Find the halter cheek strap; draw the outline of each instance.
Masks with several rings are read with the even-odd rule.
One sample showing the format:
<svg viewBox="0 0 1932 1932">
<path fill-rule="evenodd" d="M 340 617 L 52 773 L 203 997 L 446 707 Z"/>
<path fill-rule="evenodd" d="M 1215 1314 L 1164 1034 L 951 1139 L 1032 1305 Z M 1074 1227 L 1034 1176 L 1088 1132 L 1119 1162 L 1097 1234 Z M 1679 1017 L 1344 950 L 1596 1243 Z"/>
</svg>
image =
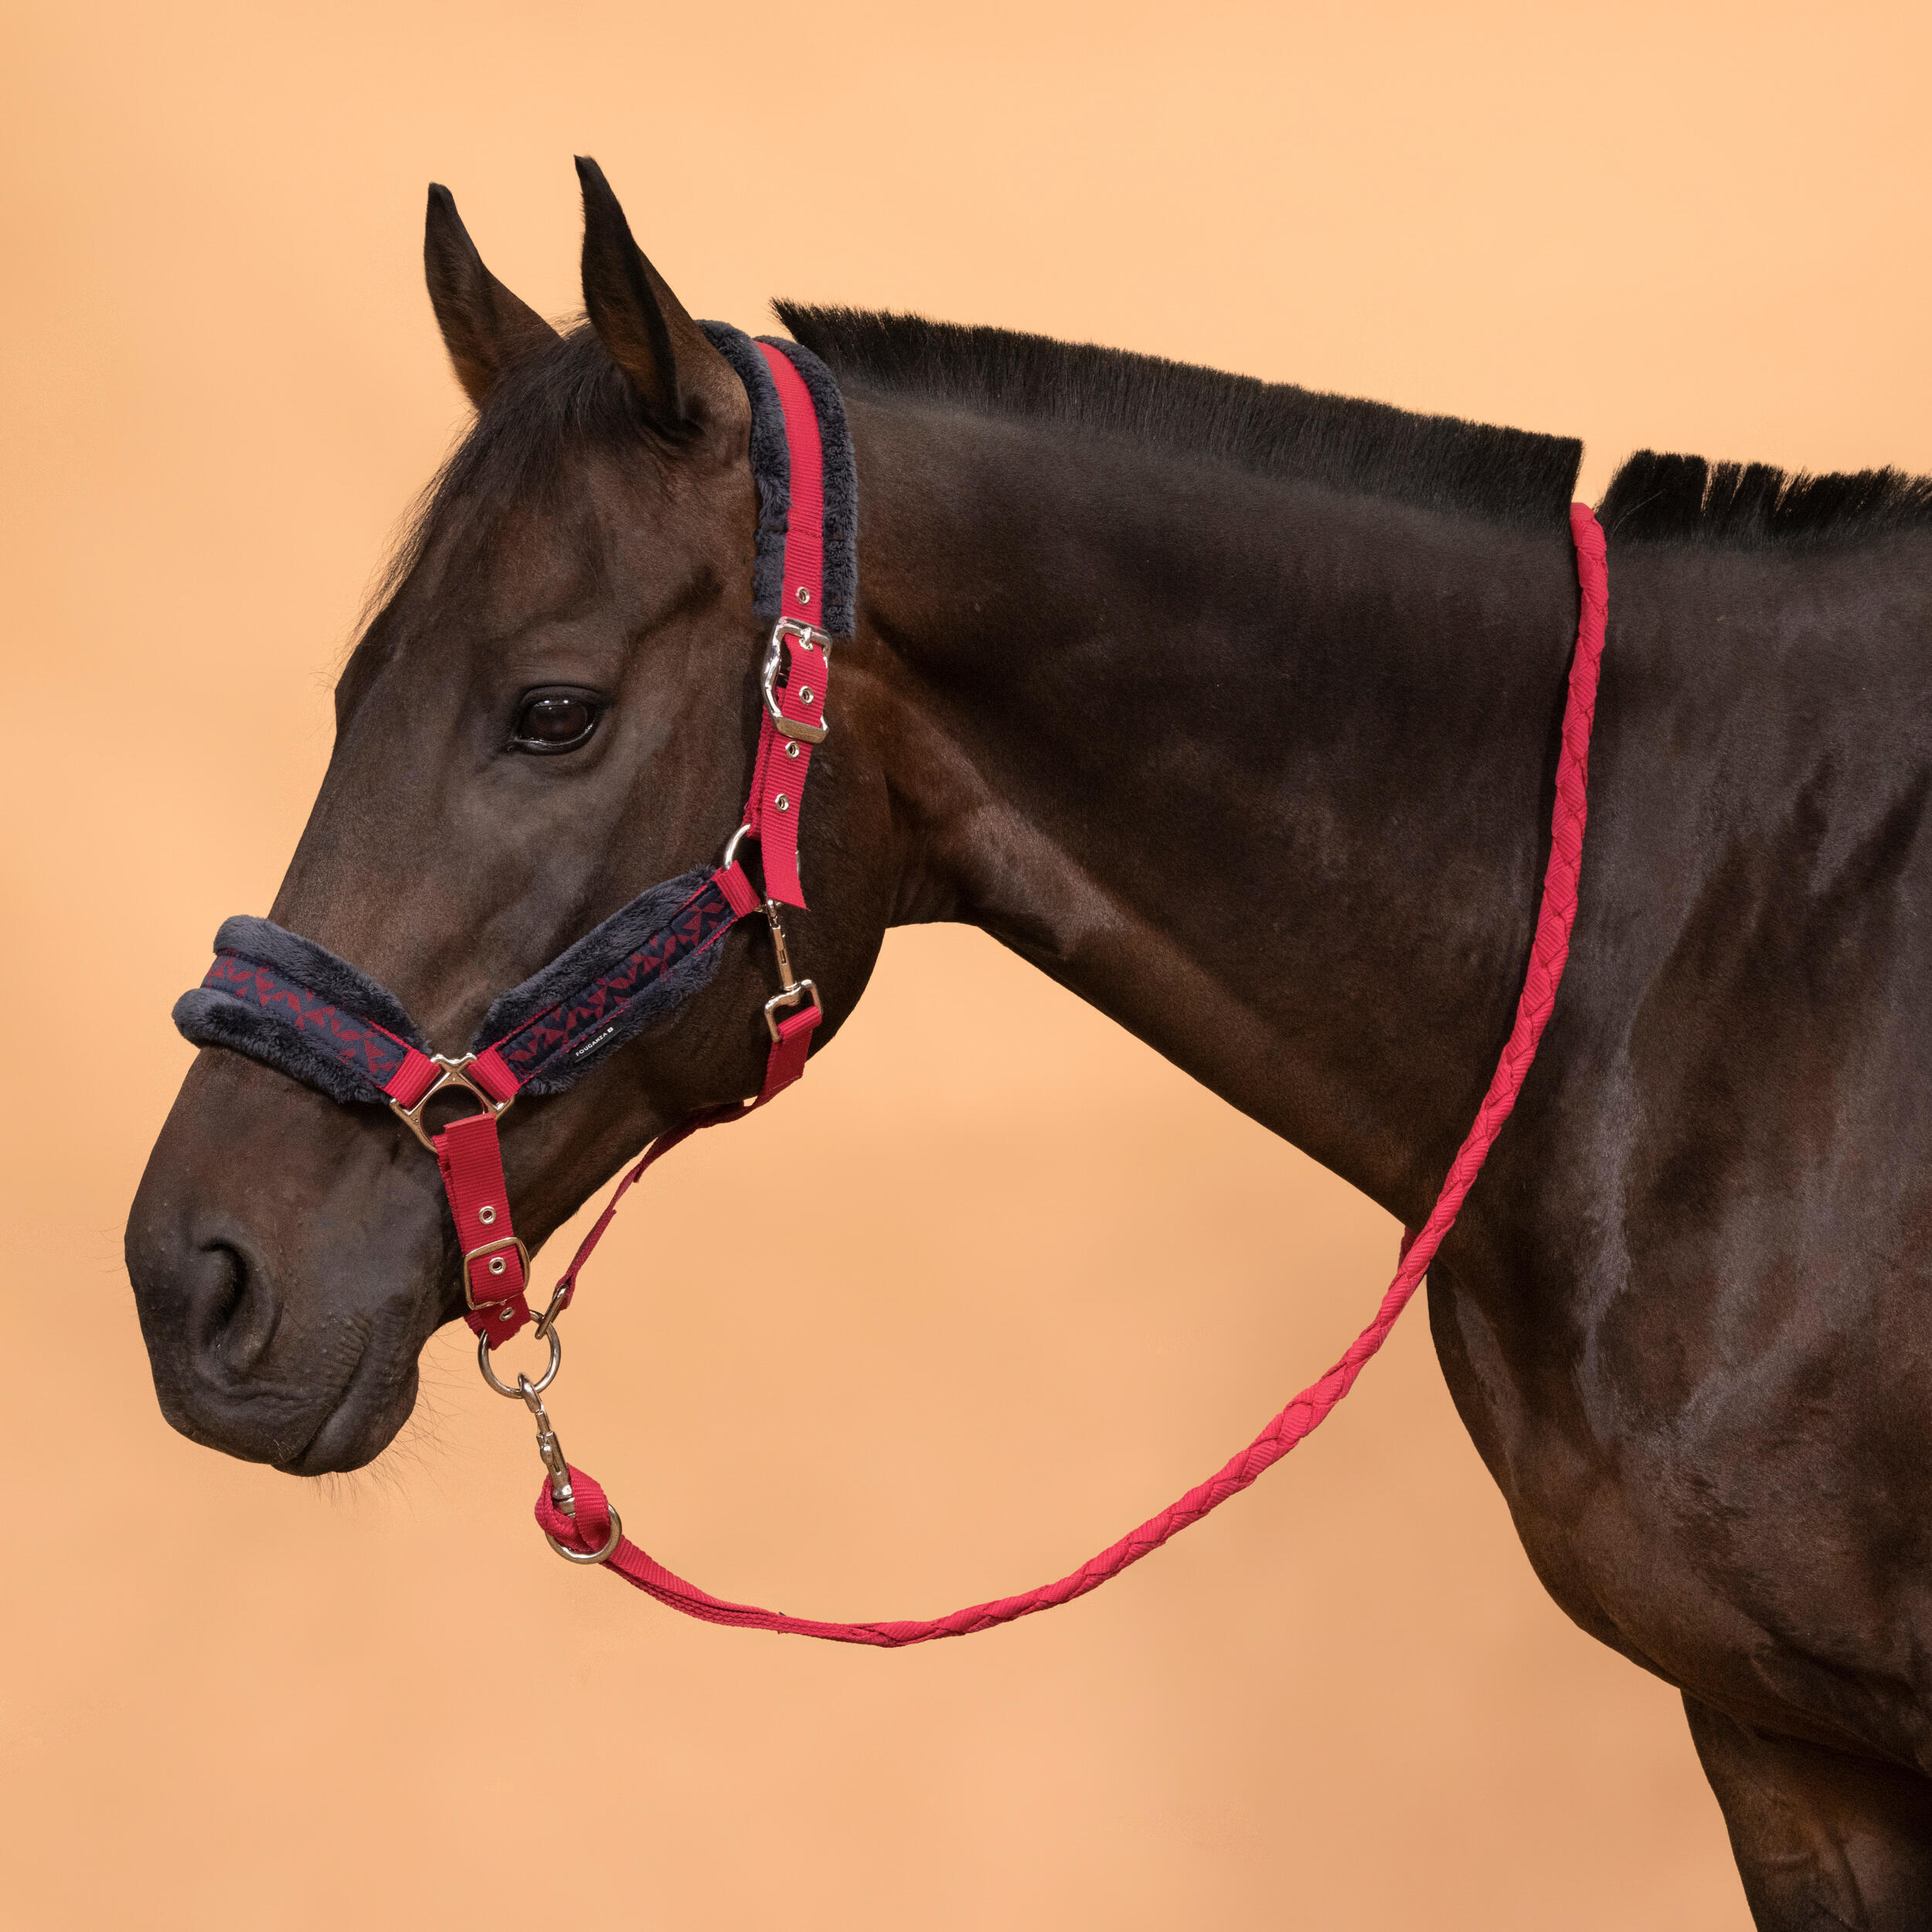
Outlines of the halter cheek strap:
<svg viewBox="0 0 1932 1932">
<path fill-rule="evenodd" d="M 469 1052 L 454 1060 L 433 1052 L 395 995 L 348 961 L 267 920 L 243 917 L 224 923 L 203 985 L 177 1002 L 175 1021 L 190 1040 L 245 1053 L 340 1100 L 386 1104 L 436 1156 L 459 1243 L 467 1318 L 486 1355 L 529 1324 L 529 1251 L 513 1227 L 497 1122 L 519 1095 L 562 1092 L 614 1049 L 675 1009 L 714 975 L 724 937 L 741 920 L 762 913 L 773 941 L 781 984 L 764 1009 L 770 1046 L 757 1095 L 700 1115 L 675 1136 L 745 1117 L 800 1078 L 822 1012 L 815 984 L 793 975 L 780 906 L 804 906 L 798 838 L 812 750 L 825 740 L 832 630 L 850 633 L 855 583 L 852 462 L 836 387 L 821 365 L 795 344 L 761 342 L 713 323 L 706 331 L 744 381 L 753 407 L 753 461 L 760 502 L 753 608 L 772 624 L 759 672 L 763 709 L 748 801 L 723 864 L 652 886 L 490 1008 Z M 556 1345 L 552 1322 L 574 1294 L 576 1273 L 595 1235 L 555 1290 L 539 1328 Z M 425 1110 L 454 1089 L 477 1110 L 432 1132 Z M 757 841 L 764 889 L 761 893 L 736 855 L 745 839 Z"/>
</svg>

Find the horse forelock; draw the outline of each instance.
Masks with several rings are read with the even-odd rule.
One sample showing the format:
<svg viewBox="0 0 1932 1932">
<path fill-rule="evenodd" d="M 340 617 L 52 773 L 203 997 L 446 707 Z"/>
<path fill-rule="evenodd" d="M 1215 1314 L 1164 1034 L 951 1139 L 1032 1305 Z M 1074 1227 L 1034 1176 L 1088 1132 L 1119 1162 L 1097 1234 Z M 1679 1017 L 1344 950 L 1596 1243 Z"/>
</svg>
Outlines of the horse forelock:
<svg viewBox="0 0 1932 1932">
<path fill-rule="evenodd" d="M 434 550 L 448 571 L 468 574 L 487 558 L 509 516 L 557 511 L 592 458 L 662 450 L 665 438 L 641 406 L 632 385 L 586 323 L 579 323 L 546 350 L 509 370 L 452 452 L 419 496 L 359 614 L 353 655 L 380 643 L 381 621 L 413 573 Z"/>
</svg>

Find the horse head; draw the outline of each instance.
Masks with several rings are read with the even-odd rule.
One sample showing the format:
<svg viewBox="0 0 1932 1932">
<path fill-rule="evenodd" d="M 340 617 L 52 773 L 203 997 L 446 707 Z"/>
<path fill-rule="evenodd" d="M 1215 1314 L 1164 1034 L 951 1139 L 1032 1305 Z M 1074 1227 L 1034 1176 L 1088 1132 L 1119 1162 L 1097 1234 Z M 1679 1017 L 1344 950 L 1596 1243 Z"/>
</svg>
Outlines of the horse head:
<svg viewBox="0 0 1932 1932">
<path fill-rule="evenodd" d="M 583 161 L 584 323 L 561 335 L 488 272 L 444 189 L 430 189 L 424 255 L 431 303 L 476 420 L 432 491 L 336 687 L 335 748 L 270 919 L 393 988 L 433 1045 L 460 1050 L 499 992 L 528 977 L 653 883 L 716 858 L 737 826 L 758 736 L 764 624 L 753 609 L 758 505 L 746 385 L 642 254 L 601 172 Z M 434 1161 L 388 1111 L 334 1101 L 260 1060 L 214 1045 L 193 1062 L 151 1158 L 128 1223 L 127 1255 L 162 1406 L 196 1440 L 301 1474 L 356 1468 L 383 1450 L 411 1411 L 421 1346 L 464 1306 L 457 1250 Z M 745 934 L 728 940 L 706 989 L 616 1050 L 571 1090 L 524 1100 L 503 1123 L 502 1154 L 520 1231 L 534 1246 L 630 1153 L 670 1124 L 757 1089 L 771 962 Z M 877 852 L 887 823 L 883 784 L 851 745 L 867 706 L 867 677 L 857 656 L 842 667 L 841 733 L 825 747 L 808 844 L 813 912 L 799 915 L 792 939 L 823 992 L 826 1038 L 864 986 L 888 918 Z"/>
</svg>

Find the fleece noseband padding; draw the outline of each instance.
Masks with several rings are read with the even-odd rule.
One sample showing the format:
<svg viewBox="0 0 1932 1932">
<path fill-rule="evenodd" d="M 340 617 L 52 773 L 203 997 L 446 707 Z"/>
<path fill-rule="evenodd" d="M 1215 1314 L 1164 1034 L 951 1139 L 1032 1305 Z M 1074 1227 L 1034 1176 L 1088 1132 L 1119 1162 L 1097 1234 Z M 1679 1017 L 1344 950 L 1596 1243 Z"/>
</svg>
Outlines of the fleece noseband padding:
<svg viewBox="0 0 1932 1932">
<path fill-rule="evenodd" d="M 740 916 L 715 874 L 702 868 L 647 889 L 536 975 L 494 1001 L 471 1047 L 479 1056 L 493 1048 L 522 1092 L 541 1094 L 566 1089 L 599 1054 L 623 1043 L 709 981 L 722 952 L 715 943 Z M 180 1031 L 196 1045 L 227 1046 L 257 1058 L 342 1101 L 386 1101 L 412 1049 L 428 1053 L 423 1036 L 389 990 L 331 951 L 266 920 L 243 916 L 226 920 L 216 937 L 216 957 L 201 987 L 182 995 L 172 1014 Z"/>
</svg>

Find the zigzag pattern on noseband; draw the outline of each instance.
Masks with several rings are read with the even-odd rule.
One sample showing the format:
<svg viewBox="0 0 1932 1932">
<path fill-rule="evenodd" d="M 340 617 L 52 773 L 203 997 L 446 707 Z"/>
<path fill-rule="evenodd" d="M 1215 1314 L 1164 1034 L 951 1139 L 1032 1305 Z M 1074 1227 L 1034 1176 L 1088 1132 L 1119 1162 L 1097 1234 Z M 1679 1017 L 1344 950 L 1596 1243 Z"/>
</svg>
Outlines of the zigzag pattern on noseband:
<svg viewBox="0 0 1932 1932">
<path fill-rule="evenodd" d="M 547 1009 L 494 1045 L 500 1057 L 525 1086 L 552 1063 L 587 1055 L 637 998 L 731 927 L 738 917 L 713 880 L 707 883 L 662 927 L 618 964 Z"/>
<path fill-rule="evenodd" d="M 310 988 L 282 977 L 270 966 L 232 951 L 218 953 L 202 983 L 202 988 L 253 1006 L 288 1026 L 336 1058 L 371 1086 L 376 1099 L 402 1066 L 410 1050 L 407 1044 L 375 1024 L 332 1004 Z"/>
</svg>

